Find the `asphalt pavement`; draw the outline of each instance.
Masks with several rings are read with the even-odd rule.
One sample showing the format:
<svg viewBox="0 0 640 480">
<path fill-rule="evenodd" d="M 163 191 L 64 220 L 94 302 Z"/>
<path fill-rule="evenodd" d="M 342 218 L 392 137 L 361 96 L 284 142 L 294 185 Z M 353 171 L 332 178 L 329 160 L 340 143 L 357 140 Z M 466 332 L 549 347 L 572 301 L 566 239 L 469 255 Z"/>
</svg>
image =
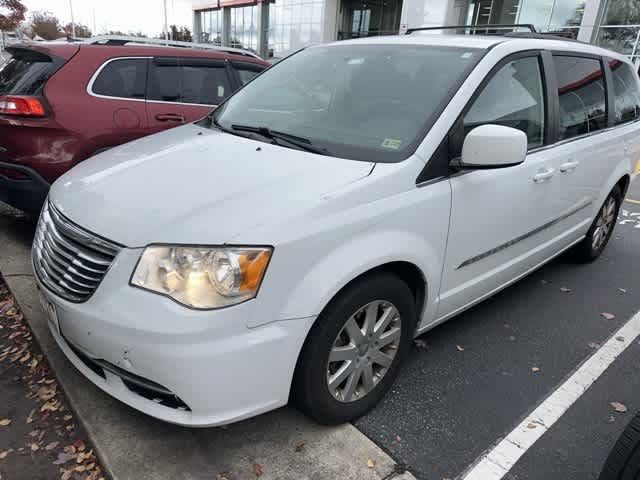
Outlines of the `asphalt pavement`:
<svg viewBox="0 0 640 480">
<path fill-rule="evenodd" d="M 569 255 L 564 255 L 510 288 L 420 337 L 392 391 L 377 408 L 355 424 L 359 429 L 422 480 L 457 478 L 480 457 L 508 433 L 640 309 L 640 202 L 626 201 L 611 242 L 601 258 L 592 264 L 577 265 Z M 637 342 L 623 353 L 595 383 L 517 463 L 505 478 L 580 480 L 597 478 L 605 458 L 626 424 L 640 407 L 640 376 L 637 369 L 640 347 Z M 635 182 L 628 195 L 629 200 L 640 200 L 640 182 Z M 613 412 L 610 402 L 620 402 L 627 406 L 628 413 Z M 602 313 L 616 315 L 611 319 L 603 318 Z"/>
</svg>

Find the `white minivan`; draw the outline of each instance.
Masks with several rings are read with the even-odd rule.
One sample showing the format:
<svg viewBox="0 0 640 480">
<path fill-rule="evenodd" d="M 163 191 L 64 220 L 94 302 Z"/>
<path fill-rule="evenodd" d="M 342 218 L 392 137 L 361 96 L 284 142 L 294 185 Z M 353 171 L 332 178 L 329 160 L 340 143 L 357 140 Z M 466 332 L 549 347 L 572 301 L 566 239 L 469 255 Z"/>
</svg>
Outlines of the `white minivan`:
<svg viewBox="0 0 640 480">
<path fill-rule="evenodd" d="M 207 118 L 109 150 L 77 166 L 53 185 L 34 238 L 33 265 L 54 338 L 71 362 L 96 385 L 132 407 L 166 421 L 195 427 L 226 424 L 286 405 L 290 398 L 319 423 L 349 422 L 372 408 L 389 389 L 414 337 L 503 289 L 571 247 L 583 262 L 597 259 L 611 236 L 621 202 L 640 165 L 640 84 L 635 70 L 623 55 L 582 43 L 518 33 L 498 36 L 416 34 L 348 41 L 306 48 L 270 68 L 231 97 Z"/>
</svg>

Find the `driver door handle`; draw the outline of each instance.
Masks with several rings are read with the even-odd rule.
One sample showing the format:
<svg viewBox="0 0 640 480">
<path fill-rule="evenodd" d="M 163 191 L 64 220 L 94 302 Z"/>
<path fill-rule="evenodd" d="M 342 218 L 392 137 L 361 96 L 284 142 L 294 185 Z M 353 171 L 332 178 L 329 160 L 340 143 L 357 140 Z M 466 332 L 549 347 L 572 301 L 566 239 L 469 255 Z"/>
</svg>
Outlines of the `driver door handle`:
<svg viewBox="0 0 640 480">
<path fill-rule="evenodd" d="M 566 173 L 575 170 L 579 164 L 579 162 L 577 161 L 572 161 L 570 160 L 560 166 L 560 172 Z"/>
<path fill-rule="evenodd" d="M 542 169 L 533 177 L 533 181 L 537 183 L 541 183 L 551 179 L 554 175 L 555 173 L 555 169 L 551 168 L 544 168 L 546 169 Z"/>
</svg>

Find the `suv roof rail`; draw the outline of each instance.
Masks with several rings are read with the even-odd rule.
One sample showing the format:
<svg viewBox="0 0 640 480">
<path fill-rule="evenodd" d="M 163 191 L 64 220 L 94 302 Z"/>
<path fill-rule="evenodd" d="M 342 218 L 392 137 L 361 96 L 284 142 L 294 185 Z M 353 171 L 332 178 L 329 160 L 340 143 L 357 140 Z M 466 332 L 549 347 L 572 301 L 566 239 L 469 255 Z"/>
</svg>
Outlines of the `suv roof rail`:
<svg viewBox="0 0 640 480">
<path fill-rule="evenodd" d="M 108 45 L 112 46 L 135 45 L 153 46 L 162 47 L 164 46 L 218 51 L 223 52 L 247 56 L 262 60 L 259 55 L 251 51 L 238 48 L 219 46 L 208 44 L 158 39 L 152 39 L 144 37 L 125 36 L 113 35 L 103 35 L 87 39 L 82 43 L 96 45 Z"/>
<path fill-rule="evenodd" d="M 488 34 L 497 35 L 502 33 L 494 32 L 488 33 L 489 30 L 509 30 L 514 31 L 518 28 L 524 28 L 528 29 L 530 33 L 536 34 L 537 32 L 533 24 L 487 24 L 483 25 L 465 25 L 443 26 L 432 26 L 411 28 L 407 29 L 406 34 L 409 35 L 415 32 L 423 31 L 444 30 L 470 30 L 474 31 L 481 30 L 486 30 Z"/>
</svg>

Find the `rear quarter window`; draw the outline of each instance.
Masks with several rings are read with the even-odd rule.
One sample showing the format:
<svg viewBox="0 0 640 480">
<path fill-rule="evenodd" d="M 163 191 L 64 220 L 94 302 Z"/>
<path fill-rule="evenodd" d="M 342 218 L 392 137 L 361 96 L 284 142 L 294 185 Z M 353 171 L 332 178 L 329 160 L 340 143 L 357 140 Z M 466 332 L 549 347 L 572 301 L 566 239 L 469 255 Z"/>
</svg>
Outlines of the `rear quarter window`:
<svg viewBox="0 0 640 480">
<path fill-rule="evenodd" d="M 122 59 L 112 60 L 103 67 L 93 83 L 92 88 L 92 92 L 97 95 L 120 98 L 145 99 L 146 93 L 147 66 L 148 62 L 147 59 L 141 58 L 137 59 Z"/>
<path fill-rule="evenodd" d="M 46 55 L 30 51 L 15 51 L 5 64 L 0 61 L 0 95 L 34 95 L 39 93 L 54 69 L 54 64 L 52 59 Z"/>
</svg>

